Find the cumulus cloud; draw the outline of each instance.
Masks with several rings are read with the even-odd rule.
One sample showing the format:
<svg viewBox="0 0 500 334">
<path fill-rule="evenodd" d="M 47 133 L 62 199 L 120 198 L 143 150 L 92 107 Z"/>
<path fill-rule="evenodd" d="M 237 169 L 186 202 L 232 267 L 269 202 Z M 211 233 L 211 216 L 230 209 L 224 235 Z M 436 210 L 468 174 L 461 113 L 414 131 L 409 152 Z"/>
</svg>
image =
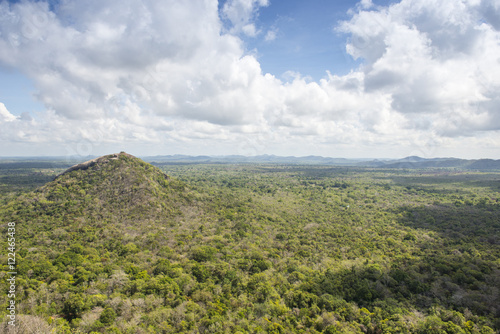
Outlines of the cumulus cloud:
<svg viewBox="0 0 500 334">
<path fill-rule="evenodd" d="M 114 143 L 124 142 L 183 147 L 206 147 L 238 148 L 230 152 L 255 154 L 281 151 L 286 154 L 301 146 L 306 153 L 314 146 L 318 154 L 329 155 L 330 147 L 373 147 L 377 147 L 451 145 L 470 135 L 489 142 L 500 131 L 500 32 L 496 18 L 500 13 L 500 7 L 495 0 L 456 1 L 404 0 L 386 7 L 375 6 L 371 1 L 361 1 L 349 20 L 339 23 L 337 31 L 348 35 L 346 51 L 353 58 L 362 60 L 361 66 L 342 76 L 327 73 L 324 79 L 315 82 L 297 73 L 284 82 L 267 73 L 263 73 L 256 57 L 247 53 L 240 35 L 257 36 L 260 32 L 256 23 L 259 7 L 272 5 L 266 0 L 228 0 L 220 9 L 216 0 L 173 1 L 133 0 L 90 0 L 84 3 L 69 0 L 61 2 L 53 9 L 45 2 L 0 3 L 0 63 L 20 70 L 33 80 L 37 90 L 35 95 L 48 109 L 30 119 L 14 116 L 0 103 L 0 123 L 3 141 L 61 143 L 65 142 Z M 264 38 L 268 41 L 275 39 L 277 31 L 271 29 Z"/>
<path fill-rule="evenodd" d="M 365 91 L 389 95 L 392 100 L 392 109 L 406 117 L 409 126 L 431 129 L 441 135 L 450 136 L 471 135 L 477 131 L 500 130 L 500 123 L 496 122 L 492 124 L 492 120 L 498 120 L 498 109 L 491 107 L 498 98 L 498 93 L 500 71 L 499 62 L 500 47 L 498 30 L 492 25 L 486 22 L 482 14 L 484 6 L 496 12 L 497 18 L 500 11 L 487 1 L 416 1 L 404 0 L 387 8 L 374 11 L 361 11 L 354 15 L 352 19 L 341 24 L 340 30 L 351 34 L 351 39 L 347 47 L 347 52 L 356 58 L 361 58 L 365 61 L 361 70 L 365 78 Z M 426 124 L 421 122 L 421 117 L 426 117 L 432 121 Z"/>
<path fill-rule="evenodd" d="M 70 119 L 93 119 L 106 116 L 117 107 L 109 101 L 150 108 L 157 114 L 195 118 L 210 118 L 227 123 L 240 122 L 246 115 L 233 109 L 229 110 L 210 99 L 222 92 L 237 95 L 238 91 L 249 86 L 260 72 L 258 63 L 242 56 L 241 41 L 229 34 L 221 35 L 216 1 L 194 1 L 181 5 L 177 1 L 157 2 L 130 1 L 126 4 L 112 1 L 96 2 L 92 5 L 66 2 L 60 7 L 57 15 L 49 11 L 48 5 L 41 3 L 2 4 L 3 21 L 2 34 L 12 38 L 2 40 L 0 59 L 5 63 L 22 69 L 35 80 L 39 99 L 50 109 Z M 28 24 L 32 26 L 29 35 L 24 34 L 23 26 Z M 201 106 L 208 108 L 213 105 L 216 110 L 201 110 Z M 212 111 L 220 114 L 213 117 Z"/>
</svg>

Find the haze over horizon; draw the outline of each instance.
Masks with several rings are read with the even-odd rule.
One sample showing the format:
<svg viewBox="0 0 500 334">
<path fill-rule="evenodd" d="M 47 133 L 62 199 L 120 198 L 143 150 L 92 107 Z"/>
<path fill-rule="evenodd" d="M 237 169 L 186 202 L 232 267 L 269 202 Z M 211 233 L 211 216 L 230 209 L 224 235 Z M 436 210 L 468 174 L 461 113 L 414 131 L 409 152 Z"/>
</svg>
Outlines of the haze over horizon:
<svg viewBox="0 0 500 334">
<path fill-rule="evenodd" d="M 172 155 L 239 155 L 318 156 L 352 158 L 452 157 L 469 159 L 500 158 L 500 0 L 347 1 L 199 0 L 188 1 L 112 0 L 97 1 L 51 0 L 47 1 L 1 1 L 0 7 L 0 156 L 98 156 L 123 150 L 137 156 Z"/>
</svg>

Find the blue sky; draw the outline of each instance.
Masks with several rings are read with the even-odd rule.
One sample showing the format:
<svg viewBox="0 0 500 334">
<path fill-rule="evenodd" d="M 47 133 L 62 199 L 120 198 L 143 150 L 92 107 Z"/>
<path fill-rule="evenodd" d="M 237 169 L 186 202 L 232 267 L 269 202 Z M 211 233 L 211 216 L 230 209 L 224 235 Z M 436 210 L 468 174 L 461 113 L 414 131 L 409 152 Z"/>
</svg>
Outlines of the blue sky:
<svg viewBox="0 0 500 334">
<path fill-rule="evenodd" d="M 346 74 L 357 64 L 345 51 L 345 43 L 347 35 L 334 32 L 335 24 L 340 20 L 348 18 L 347 12 L 353 5 L 353 1 L 336 1 L 314 0 L 312 1 L 277 1 L 259 11 L 256 24 L 262 29 L 271 30 L 275 29 L 276 39 L 272 41 L 267 41 L 263 38 L 245 38 L 248 50 L 257 50 L 257 55 L 263 71 L 275 74 L 279 76 L 288 71 L 295 71 L 310 76 L 315 80 L 325 77 L 327 69 L 333 73 Z"/>
<path fill-rule="evenodd" d="M 42 111 L 44 110 L 43 104 L 39 103 L 34 96 L 31 95 L 36 91 L 32 81 L 21 72 L 17 70 L 13 69 L 0 68 L 0 75 L 2 80 L 0 82 L 0 99 L 5 105 L 12 106 L 11 112 L 15 115 L 19 115 L 23 112 Z"/>
<path fill-rule="evenodd" d="M 348 34 L 334 31 L 338 22 L 349 19 L 348 11 L 354 9 L 357 2 L 350 0 L 331 1 L 327 0 L 295 0 L 285 1 L 271 1 L 269 5 L 261 8 L 255 16 L 255 21 L 258 28 L 267 31 L 274 31 L 276 39 L 267 42 L 265 34 L 255 37 L 242 36 L 248 52 L 255 51 L 260 64 L 263 71 L 271 73 L 277 76 L 281 76 L 288 71 L 294 71 L 317 81 L 327 76 L 326 71 L 336 74 L 343 75 L 358 67 L 360 62 L 353 59 L 346 51 L 345 47 Z M 391 1 L 374 1 L 374 5 L 387 6 Z M 219 3 L 220 9 L 227 2 L 223 1 Z"/>
<path fill-rule="evenodd" d="M 176 154 L 237 154 L 318 155 L 340 157 L 397 158 L 412 155 L 427 157 L 450 156 L 469 158 L 500 158 L 500 4 L 498 0 L 346 1 L 311 0 L 307 1 L 239 0 L 215 1 L 91 0 L 84 2 L 66 0 L 47 3 L 43 1 L 0 1 L 0 156 L 45 155 L 97 155 L 124 150 L 137 155 Z"/>
</svg>

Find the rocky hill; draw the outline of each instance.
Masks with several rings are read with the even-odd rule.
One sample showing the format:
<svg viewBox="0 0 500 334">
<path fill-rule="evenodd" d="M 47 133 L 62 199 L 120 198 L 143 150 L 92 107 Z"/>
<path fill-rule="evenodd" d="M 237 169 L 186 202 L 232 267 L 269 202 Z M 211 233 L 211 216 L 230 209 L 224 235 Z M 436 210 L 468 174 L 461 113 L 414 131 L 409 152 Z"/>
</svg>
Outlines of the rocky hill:
<svg viewBox="0 0 500 334">
<path fill-rule="evenodd" d="M 196 202 L 196 194 L 182 182 L 170 177 L 157 168 L 131 155 L 123 152 L 100 157 L 74 166 L 59 175 L 52 181 L 34 191 L 25 193 L 0 209 L 2 221 L 15 222 L 17 266 L 17 295 L 18 333 L 47 333 L 55 331 L 64 333 L 65 324 L 80 317 L 83 311 L 93 309 L 101 313 L 104 300 L 115 290 L 107 277 L 123 276 L 124 278 L 139 273 L 139 267 L 131 263 L 144 263 L 151 267 L 152 256 L 155 260 L 172 238 L 170 229 L 175 226 L 176 231 L 193 230 L 193 224 L 198 224 L 202 213 Z M 37 305 L 31 305 L 27 300 L 40 298 L 41 288 L 51 300 L 39 307 L 53 307 L 40 312 L 57 314 L 58 321 L 52 320 L 47 321 L 28 314 L 37 314 Z M 0 332 L 10 333 L 5 322 L 5 327 L 0 326 Z M 6 294 L 0 297 L 0 303 L 6 303 Z M 105 326 L 97 321 L 95 329 Z M 76 324 L 71 327 L 86 327 Z M 100 281 L 100 287 L 94 286 Z M 135 259 L 126 260 L 129 256 Z"/>
<path fill-rule="evenodd" d="M 51 221 L 55 217 L 64 220 L 76 218 L 98 224 L 104 221 L 116 223 L 120 223 L 122 227 L 147 222 L 162 222 L 182 213 L 183 206 L 189 206 L 189 193 L 182 182 L 171 179 L 159 169 L 131 155 L 122 153 L 103 156 L 71 167 L 56 178 L 30 195 L 25 197 L 20 207 L 21 212 L 28 211 L 36 214 L 35 221 L 50 217 Z"/>
</svg>

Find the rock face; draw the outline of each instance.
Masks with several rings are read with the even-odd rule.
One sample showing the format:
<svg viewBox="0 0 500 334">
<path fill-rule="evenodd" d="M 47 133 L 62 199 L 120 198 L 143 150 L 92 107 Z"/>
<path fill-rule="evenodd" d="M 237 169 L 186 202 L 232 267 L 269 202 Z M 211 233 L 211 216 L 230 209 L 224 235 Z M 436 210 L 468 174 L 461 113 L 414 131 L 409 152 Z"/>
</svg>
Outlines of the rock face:
<svg viewBox="0 0 500 334">
<path fill-rule="evenodd" d="M 97 164 L 101 164 L 109 162 L 111 160 L 115 160 L 119 159 L 119 156 L 126 156 L 131 158 L 135 158 L 135 157 L 131 155 L 124 152 L 103 156 L 78 164 L 73 166 L 69 168 L 65 171 L 57 176 L 58 177 L 76 170 L 85 170 Z"/>
</svg>

